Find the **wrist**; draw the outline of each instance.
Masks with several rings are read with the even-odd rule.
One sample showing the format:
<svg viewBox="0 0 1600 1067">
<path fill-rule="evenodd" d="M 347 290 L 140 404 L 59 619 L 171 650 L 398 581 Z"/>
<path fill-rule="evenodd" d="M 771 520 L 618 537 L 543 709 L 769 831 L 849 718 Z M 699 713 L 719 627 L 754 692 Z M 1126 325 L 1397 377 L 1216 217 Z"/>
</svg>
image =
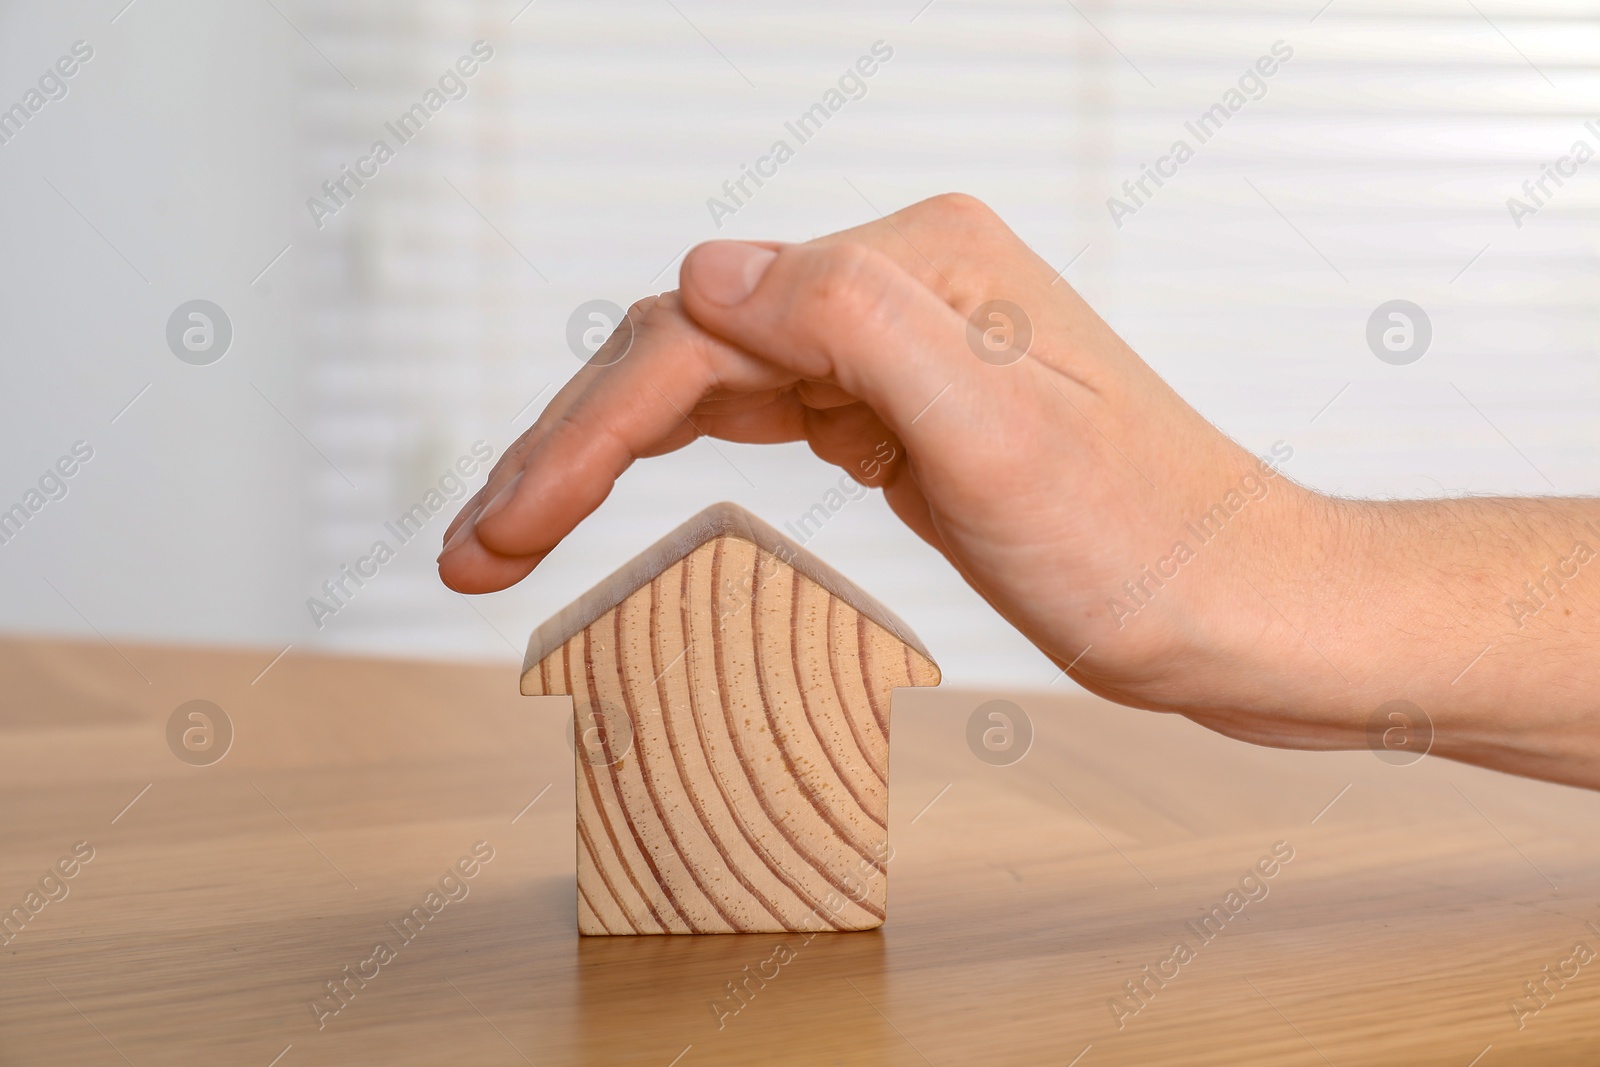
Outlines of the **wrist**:
<svg viewBox="0 0 1600 1067">
<path fill-rule="evenodd" d="M 1594 656 L 1573 653 L 1593 644 L 1573 638 L 1584 625 L 1593 630 L 1594 592 L 1600 585 L 1600 570 L 1588 587 L 1572 562 L 1596 541 L 1565 503 L 1476 499 L 1471 500 L 1384 502 L 1339 500 L 1294 487 L 1268 530 L 1259 563 L 1242 570 L 1230 656 L 1218 700 L 1199 703 L 1197 719 L 1230 703 L 1273 743 L 1304 748 L 1392 748 L 1388 727 L 1397 721 L 1383 710 L 1402 706 L 1408 727 L 1398 741 L 1440 757 L 1589 786 L 1600 785 L 1600 722 L 1591 685 L 1597 680 Z M 1548 572 L 1568 575 L 1564 586 L 1546 581 L 1536 617 L 1513 609 L 1534 602 L 1526 585 Z"/>
<path fill-rule="evenodd" d="M 1225 734 L 1258 743 L 1299 748 L 1351 748 L 1363 745 L 1368 715 L 1382 700 L 1368 644 L 1373 618 L 1382 608 L 1371 601 L 1380 585 L 1368 562 L 1382 557 L 1381 532 L 1361 505 L 1310 491 L 1279 475 L 1247 520 L 1226 531 L 1228 536 L 1205 542 L 1206 528 L 1189 525 L 1202 547 L 1202 579 L 1187 590 L 1175 619 L 1178 632 L 1187 636 L 1170 647 L 1162 680 L 1142 695 L 1141 706 L 1181 713 Z"/>
<path fill-rule="evenodd" d="M 1369 556 L 1370 524 L 1353 503 L 1318 494 L 1293 483 L 1272 461 L 1228 449 L 1193 469 L 1208 471 L 1208 478 L 1190 480 L 1158 544 L 1171 547 L 1138 574 L 1112 588 L 1107 636 L 1093 666 L 1107 672 L 1082 671 L 1078 680 L 1111 699 L 1148 709 L 1181 713 L 1229 735 L 1256 742 L 1293 747 L 1351 747 L 1361 735 L 1351 701 L 1337 694 L 1350 686 L 1330 645 L 1342 646 L 1342 626 L 1313 635 L 1331 622 L 1326 605 L 1359 598 L 1358 581 L 1348 565 L 1352 556 Z"/>
</svg>

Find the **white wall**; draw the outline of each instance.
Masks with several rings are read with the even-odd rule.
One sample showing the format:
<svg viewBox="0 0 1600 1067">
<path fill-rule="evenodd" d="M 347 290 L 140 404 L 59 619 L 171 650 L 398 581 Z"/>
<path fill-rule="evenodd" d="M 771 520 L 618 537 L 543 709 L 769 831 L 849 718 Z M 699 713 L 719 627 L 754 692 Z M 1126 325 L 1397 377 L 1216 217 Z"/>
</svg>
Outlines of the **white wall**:
<svg viewBox="0 0 1600 1067">
<path fill-rule="evenodd" d="M 0 624 L 16 630 L 88 631 L 40 578 L 46 575 L 108 635 L 511 658 L 532 626 L 703 504 L 733 498 L 779 525 L 807 510 L 838 477 L 801 449 L 702 444 L 631 470 L 609 502 L 522 587 L 469 603 L 437 586 L 431 566 L 445 515 L 319 630 L 305 602 L 480 438 L 501 451 L 578 364 L 562 340 L 568 313 L 587 298 L 630 299 L 671 285 L 682 249 L 714 235 L 807 238 L 949 188 L 984 196 L 1054 264 L 1092 301 L 1197 406 L 1252 449 L 1290 441 L 1294 477 L 1340 493 L 1392 495 L 1596 490 L 1598 162 L 1583 170 L 1519 230 L 1504 201 L 1569 146 L 1600 113 L 1600 31 L 1578 3 L 1332 3 L 1121 3 L 907 4 L 561 3 L 283 3 L 239 6 L 141 0 L 111 25 L 120 0 L 93 14 L 0 12 L 0 100 L 9 100 L 76 38 L 91 40 L 97 57 L 0 157 L 7 241 L 0 253 L 1 499 L 17 497 L 59 449 L 92 439 L 97 459 L 0 556 Z M 811 546 L 908 618 L 954 681 L 1047 685 L 1057 673 L 872 500 L 848 506 Z M 303 203 L 480 37 L 496 50 L 469 88 L 320 230 Z M 719 231 L 704 203 L 880 38 L 896 53 L 855 100 Z M 1135 215 L 1114 226 L 1105 202 L 1280 39 L 1295 57 Z M 236 321 L 235 349 L 214 367 L 185 367 L 164 349 L 165 315 L 194 295 L 217 300 Z M 1410 367 L 1380 363 L 1363 339 L 1369 313 L 1393 297 L 1422 304 L 1435 327 L 1431 351 Z M 42 182 L 47 176 L 146 274 L 148 286 Z M 148 381 L 153 387 L 114 427 L 107 420 Z M 287 244 L 291 249 L 256 286 L 250 280 Z"/>
<path fill-rule="evenodd" d="M 295 435 L 251 385 L 293 416 L 302 382 L 284 290 L 249 283 L 275 251 L 292 208 L 288 178 L 296 149 L 285 103 L 295 91 L 288 42 L 272 9 L 184 0 L 142 0 L 113 23 L 120 3 L 0 5 L 0 101 L 9 108 L 80 39 L 94 54 L 68 82 L 68 96 L 45 106 L 0 152 L 0 508 L 14 504 L 75 441 L 86 441 L 95 455 L 68 483 L 69 495 L 44 507 L 0 552 L 0 624 L 7 629 L 244 642 L 273 640 L 283 628 L 275 602 L 303 568 L 305 500 Z M 227 309 L 236 329 L 232 350 L 212 367 L 189 366 L 176 359 L 165 345 L 165 322 L 179 303 L 207 298 Z"/>
</svg>

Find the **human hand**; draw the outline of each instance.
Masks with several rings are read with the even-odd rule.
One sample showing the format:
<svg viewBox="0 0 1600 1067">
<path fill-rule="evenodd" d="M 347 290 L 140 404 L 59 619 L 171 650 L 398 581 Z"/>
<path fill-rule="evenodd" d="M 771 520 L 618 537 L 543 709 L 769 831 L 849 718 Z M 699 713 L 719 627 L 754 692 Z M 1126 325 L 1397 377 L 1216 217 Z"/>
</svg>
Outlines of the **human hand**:
<svg viewBox="0 0 1600 1067">
<path fill-rule="evenodd" d="M 965 196 L 942 196 L 861 227 L 800 245 L 713 242 L 692 250 L 682 267 L 680 289 L 634 305 L 632 347 L 618 363 L 581 369 L 503 459 L 447 532 L 440 575 L 456 591 L 485 592 L 515 584 L 604 499 L 633 460 L 681 448 L 702 434 L 745 443 L 806 440 L 817 455 L 883 492 L 896 514 L 947 558 L 988 602 L 1084 686 L 1127 704 L 1185 712 L 1232 735 L 1273 744 L 1348 745 L 1356 736 L 1343 712 L 1294 723 L 1258 667 L 1270 642 L 1276 668 L 1338 676 L 1292 637 L 1268 601 L 1319 545 L 1282 532 L 1327 505 L 1236 446 L 1178 397 L 1057 274 L 982 204 Z M 974 310 L 993 298 L 1021 307 L 1033 329 L 1026 357 L 1004 366 L 979 357 L 988 320 L 969 326 Z M 885 442 L 898 460 L 873 470 Z"/>
</svg>

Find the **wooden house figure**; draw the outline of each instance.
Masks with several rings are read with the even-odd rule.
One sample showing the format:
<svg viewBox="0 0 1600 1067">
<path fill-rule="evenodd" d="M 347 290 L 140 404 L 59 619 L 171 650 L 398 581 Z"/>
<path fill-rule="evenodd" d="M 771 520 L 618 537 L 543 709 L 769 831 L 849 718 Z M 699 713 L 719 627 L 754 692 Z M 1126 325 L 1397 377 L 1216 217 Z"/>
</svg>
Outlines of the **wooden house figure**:
<svg viewBox="0 0 1600 1067">
<path fill-rule="evenodd" d="M 577 807 L 578 928 L 583 935 L 864 930 L 882 925 L 887 897 L 888 736 L 891 695 L 896 687 L 938 685 L 941 673 L 913 633 L 886 608 L 804 549 L 736 505 L 723 503 L 700 512 L 532 633 L 520 685 L 522 694 L 573 697 Z"/>
</svg>

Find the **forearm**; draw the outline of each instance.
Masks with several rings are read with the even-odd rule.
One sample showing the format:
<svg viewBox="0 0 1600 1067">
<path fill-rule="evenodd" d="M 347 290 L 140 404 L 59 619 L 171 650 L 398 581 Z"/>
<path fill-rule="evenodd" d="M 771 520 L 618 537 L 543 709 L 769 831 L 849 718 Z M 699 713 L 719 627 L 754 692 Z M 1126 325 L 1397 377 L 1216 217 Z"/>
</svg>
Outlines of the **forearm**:
<svg viewBox="0 0 1600 1067">
<path fill-rule="evenodd" d="M 1298 546 L 1279 555 L 1269 585 L 1250 596 L 1276 602 L 1253 616 L 1264 629 L 1262 668 L 1250 699 L 1296 706 L 1295 717 L 1309 720 L 1328 742 L 1370 744 L 1367 727 L 1374 711 L 1391 699 L 1412 701 L 1434 724 L 1433 754 L 1517 773 L 1600 789 L 1600 501 L 1573 499 L 1476 499 L 1388 503 L 1316 499 L 1307 506 L 1321 516 Z"/>
</svg>

